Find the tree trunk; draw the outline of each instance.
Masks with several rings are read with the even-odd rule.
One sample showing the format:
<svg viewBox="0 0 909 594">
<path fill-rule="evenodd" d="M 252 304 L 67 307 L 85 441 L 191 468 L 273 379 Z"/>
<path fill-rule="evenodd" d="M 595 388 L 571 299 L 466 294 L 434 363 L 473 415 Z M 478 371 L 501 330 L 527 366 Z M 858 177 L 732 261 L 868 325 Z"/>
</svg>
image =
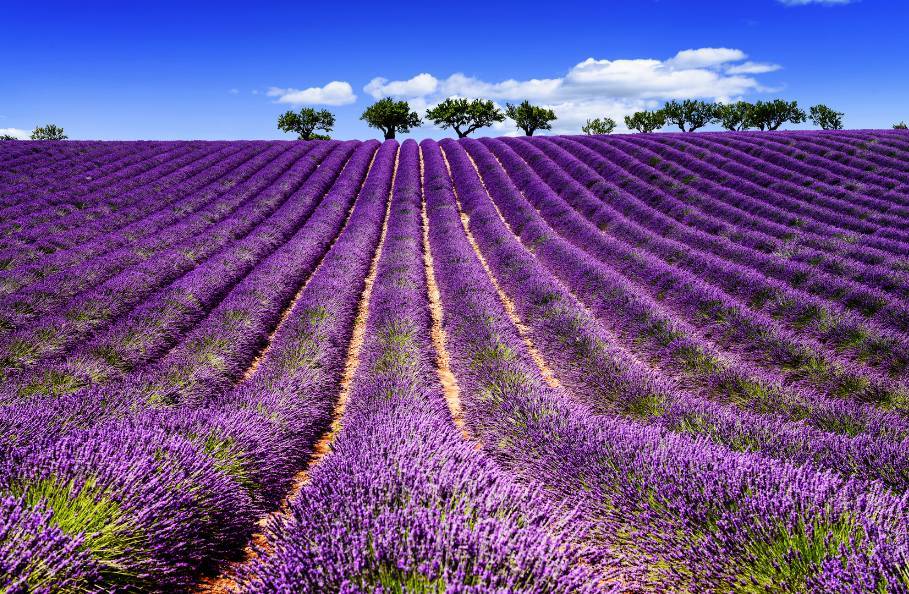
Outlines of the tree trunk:
<svg viewBox="0 0 909 594">
<path fill-rule="evenodd" d="M 395 130 L 396 129 L 392 128 L 384 132 L 384 136 L 385 140 L 388 140 L 395 139 Z"/>
<path fill-rule="evenodd" d="M 470 131 L 464 132 L 463 133 L 460 129 L 456 128 L 455 129 L 455 130 L 458 136 L 458 138 L 466 138 Z"/>
</svg>

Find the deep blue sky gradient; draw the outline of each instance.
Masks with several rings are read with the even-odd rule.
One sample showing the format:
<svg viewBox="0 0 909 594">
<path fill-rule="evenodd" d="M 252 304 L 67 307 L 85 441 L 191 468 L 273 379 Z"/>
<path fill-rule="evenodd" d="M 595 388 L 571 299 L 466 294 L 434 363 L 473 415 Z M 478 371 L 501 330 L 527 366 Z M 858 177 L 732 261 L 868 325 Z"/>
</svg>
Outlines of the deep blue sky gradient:
<svg viewBox="0 0 909 594">
<path fill-rule="evenodd" d="M 740 48 L 756 61 L 781 64 L 782 70 L 757 77 L 762 83 L 779 89 L 774 95 L 796 99 L 805 106 L 822 101 L 847 112 L 847 127 L 886 127 L 909 116 L 909 43 L 905 32 L 909 8 L 904 0 L 865 0 L 845 5 L 784 6 L 776 0 L 663 0 L 580 2 L 425 2 L 409 4 L 389 2 L 173 2 L 12 2 L 0 3 L 0 128 L 28 129 L 50 121 L 63 125 L 72 138 L 286 138 L 275 127 L 276 115 L 288 108 L 263 93 L 269 86 L 304 88 L 338 80 L 350 82 L 359 99 L 352 105 L 329 108 L 338 116 L 337 137 L 376 137 L 357 117 L 372 99 L 362 88 L 374 76 L 403 80 L 425 71 L 442 78 L 458 71 L 490 81 L 563 76 L 570 67 L 587 58 L 669 58 L 679 50 L 704 47 Z"/>
</svg>

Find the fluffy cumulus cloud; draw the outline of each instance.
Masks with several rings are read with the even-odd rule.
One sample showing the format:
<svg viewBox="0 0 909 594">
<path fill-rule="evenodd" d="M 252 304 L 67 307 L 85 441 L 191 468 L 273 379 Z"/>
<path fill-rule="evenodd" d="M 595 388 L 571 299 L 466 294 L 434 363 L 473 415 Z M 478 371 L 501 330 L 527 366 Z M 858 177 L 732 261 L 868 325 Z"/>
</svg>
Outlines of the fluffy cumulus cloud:
<svg viewBox="0 0 909 594">
<path fill-rule="evenodd" d="M 0 136 L 8 135 L 20 139 L 28 139 L 30 136 L 30 132 L 28 131 L 16 128 L 0 128 Z"/>
<path fill-rule="evenodd" d="M 363 89 L 375 99 L 389 96 L 406 97 L 416 97 L 428 95 L 436 92 L 439 82 L 435 77 L 427 73 L 421 73 L 407 80 L 393 81 L 380 77 L 373 78 Z"/>
<path fill-rule="evenodd" d="M 742 50 L 730 48 L 699 48 L 684 50 L 667 59 L 587 59 L 573 66 L 561 77 L 518 80 L 487 81 L 458 72 L 442 79 L 424 72 L 406 80 L 372 79 L 363 90 L 375 98 L 389 96 L 407 99 L 419 113 L 447 97 L 483 97 L 501 103 L 526 99 L 554 109 L 559 118 L 554 125 L 553 132 L 576 132 L 587 118 L 610 116 L 621 124 L 624 116 L 644 108 L 654 107 L 666 99 L 700 98 L 708 100 L 726 100 L 764 89 L 755 76 L 779 70 L 778 65 L 747 60 L 748 56 Z M 497 133 L 507 134 L 515 132 L 510 122 L 494 127 Z"/>
<path fill-rule="evenodd" d="M 554 96 L 559 90 L 562 84 L 562 79 L 533 79 L 521 81 L 513 79 L 492 83 L 466 76 L 460 73 L 456 73 L 447 78 L 441 85 L 442 94 L 449 96 L 472 97 L 482 97 L 496 99 L 509 99 L 522 98 L 530 100 L 546 100 Z"/>
<path fill-rule="evenodd" d="M 302 89 L 272 87 L 267 91 L 267 95 L 275 98 L 276 103 L 295 104 L 329 105 L 334 106 L 351 104 L 355 102 L 357 98 L 349 82 L 339 81 L 333 81 L 321 87 L 313 87 Z"/>
</svg>

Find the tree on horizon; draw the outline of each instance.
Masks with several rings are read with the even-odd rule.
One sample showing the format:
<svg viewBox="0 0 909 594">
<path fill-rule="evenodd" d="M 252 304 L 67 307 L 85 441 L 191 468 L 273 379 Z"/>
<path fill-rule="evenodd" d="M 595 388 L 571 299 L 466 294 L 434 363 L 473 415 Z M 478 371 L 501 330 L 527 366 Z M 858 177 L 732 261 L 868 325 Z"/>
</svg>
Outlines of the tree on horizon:
<svg viewBox="0 0 909 594">
<path fill-rule="evenodd" d="M 558 119 L 553 110 L 530 104 L 526 99 L 517 105 L 506 103 L 506 112 L 508 117 L 515 121 L 517 127 L 523 130 L 526 136 L 532 136 L 535 131 L 540 130 L 547 130 L 551 129 L 551 122 Z"/>
<path fill-rule="evenodd" d="M 477 99 L 469 100 L 465 98 L 447 98 L 432 109 L 427 109 L 426 118 L 434 123 L 442 129 L 451 128 L 456 132 L 458 138 L 463 138 L 480 128 L 487 127 L 495 123 L 504 121 L 505 115 L 491 100 Z"/>
<path fill-rule="evenodd" d="M 665 113 L 661 110 L 649 111 L 645 110 L 636 112 L 630 116 L 625 116 L 624 119 L 626 125 L 629 129 L 638 131 L 640 133 L 650 133 L 664 126 L 666 122 L 666 118 Z"/>
<path fill-rule="evenodd" d="M 294 132 L 298 134 L 298 139 L 302 140 L 321 139 L 326 140 L 331 138 L 327 133 L 331 132 L 335 123 L 335 116 L 329 111 L 324 109 L 318 110 L 304 106 L 298 113 L 290 110 L 279 116 L 277 124 L 278 128 L 286 132 Z M 316 134 L 315 130 L 322 130 L 327 134 Z"/>
<path fill-rule="evenodd" d="M 394 139 L 397 133 L 407 133 L 413 128 L 421 125 L 422 121 L 417 113 L 412 110 L 406 101 L 395 101 L 390 98 L 383 98 L 366 108 L 360 119 L 366 121 L 368 125 L 382 131 L 386 140 Z"/>
<path fill-rule="evenodd" d="M 584 134 L 589 135 L 603 135 L 612 133 L 617 126 L 616 121 L 609 117 L 600 118 L 588 119 L 581 129 Z"/>
<path fill-rule="evenodd" d="M 64 129 L 54 124 L 48 124 L 42 127 L 36 127 L 31 134 L 30 138 L 33 140 L 65 140 L 69 137 L 64 133 Z"/>
</svg>

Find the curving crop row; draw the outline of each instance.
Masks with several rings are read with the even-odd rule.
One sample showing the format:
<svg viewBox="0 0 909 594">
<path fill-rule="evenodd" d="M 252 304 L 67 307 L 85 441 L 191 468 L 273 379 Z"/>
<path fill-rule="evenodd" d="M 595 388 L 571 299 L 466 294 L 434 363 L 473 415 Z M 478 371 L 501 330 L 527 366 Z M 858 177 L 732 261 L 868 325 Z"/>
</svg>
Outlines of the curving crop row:
<svg viewBox="0 0 909 594">
<path fill-rule="evenodd" d="M 83 589 L 186 589 L 196 578 L 237 553 L 251 533 L 260 514 L 278 501 L 329 420 L 331 403 L 323 394 L 338 382 L 362 279 L 381 228 L 396 146 L 389 142 L 378 157 L 343 235 L 326 258 L 331 268 L 321 267 L 272 341 L 272 347 L 252 378 L 225 395 L 212 398 L 199 407 L 189 404 L 142 411 L 146 404 L 140 391 L 119 395 L 119 405 L 99 397 L 81 411 L 87 415 L 100 410 L 108 420 L 87 429 L 78 428 L 85 422 L 61 406 L 58 417 L 42 426 L 22 418 L 18 428 L 29 427 L 32 436 L 22 443 L 31 444 L 45 430 L 49 433 L 39 447 L 18 449 L 19 463 L 2 476 L 5 486 L 33 506 L 41 493 L 52 492 L 59 507 L 79 505 L 88 498 L 106 507 L 114 497 L 118 515 L 100 517 L 96 526 L 66 526 L 71 529 L 101 527 L 105 539 L 83 538 L 71 565 L 55 569 Z M 40 577 L 45 567 L 20 558 L 20 567 Z M 376 144 L 365 143 L 368 163 Z M 157 452 L 153 460 L 142 463 L 151 448 Z M 36 505 L 29 513 L 42 514 L 42 508 Z M 187 474 L 175 476 L 174 465 Z M 314 307 L 325 315 L 312 316 Z"/>
<path fill-rule="evenodd" d="M 667 377 L 674 377 L 688 388 L 706 397 L 722 401 L 730 401 L 759 412 L 781 413 L 794 420 L 805 420 L 823 430 L 852 435 L 861 433 L 905 439 L 909 426 L 897 414 L 885 412 L 873 406 L 825 398 L 814 390 L 800 390 L 784 384 L 776 374 L 746 365 L 732 353 L 714 348 L 688 323 L 669 314 L 657 300 L 645 295 L 627 279 L 596 264 L 579 248 L 556 234 L 540 214 L 527 202 L 502 169 L 500 162 L 479 143 L 465 142 L 464 146 L 475 158 L 500 213 L 541 262 L 549 270 L 595 314 L 598 319 L 642 357 L 651 367 L 661 369 Z M 511 175 L 530 174 L 528 166 L 511 155 Z M 542 198 L 549 203 L 556 203 L 558 198 L 548 199 L 544 193 Z"/>
<path fill-rule="evenodd" d="M 762 215 L 763 203 L 741 192 L 743 184 L 726 173 L 726 158 L 714 154 L 711 159 L 717 166 L 697 161 L 707 157 L 707 152 L 689 148 L 684 153 L 664 143 L 658 143 L 645 139 L 632 144 L 620 140 L 610 146 L 599 143 L 593 144 L 584 139 L 572 139 L 615 161 L 614 166 L 607 160 L 608 175 L 621 176 L 625 170 L 634 171 L 639 179 L 647 178 L 660 184 L 665 191 L 660 193 L 641 185 L 648 193 L 651 203 L 679 220 L 767 253 L 772 253 L 816 267 L 839 276 L 846 276 L 875 287 L 888 288 L 895 283 L 904 286 L 898 275 L 891 279 L 894 271 L 890 265 L 894 259 L 891 254 L 859 244 L 853 237 L 807 230 L 802 218 L 792 215 L 771 220 Z M 761 190 L 754 192 L 760 198 Z"/>
<path fill-rule="evenodd" d="M 665 211 L 669 208 L 686 220 L 698 221 L 737 242 L 746 242 L 753 248 L 770 253 L 776 253 L 823 269 L 834 274 L 843 275 L 878 286 L 886 286 L 900 281 L 898 276 L 891 280 L 893 255 L 865 245 L 856 238 L 821 230 L 808 229 L 804 220 L 794 215 L 768 217 L 760 197 L 768 190 L 741 181 L 725 172 L 730 159 L 717 155 L 710 156 L 711 163 L 706 163 L 707 151 L 693 147 L 683 153 L 663 143 L 653 143 L 646 139 L 635 143 L 644 150 L 653 149 L 643 165 L 647 153 L 639 153 L 637 159 L 615 151 L 630 150 L 634 147 L 620 141 L 613 146 L 576 139 L 611 160 L 615 159 L 617 167 L 610 175 L 620 175 L 624 169 L 635 169 L 655 180 L 666 174 L 660 183 L 668 191 L 654 204 Z M 742 192 L 754 188 L 749 196 Z"/>
<path fill-rule="evenodd" d="M 899 160 L 890 156 L 869 156 L 868 143 L 842 143 L 839 136 L 826 134 L 809 133 L 799 136 L 797 146 L 795 139 L 779 139 L 773 135 L 748 136 L 741 139 L 752 144 L 759 143 L 779 154 L 770 156 L 776 165 L 791 170 L 794 176 L 787 178 L 804 184 L 809 178 L 820 185 L 824 192 L 843 200 L 873 209 L 869 216 L 873 221 L 879 213 L 901 217 L 907 216 L 905 197 L 894 191 L 899 185 L 909 181 L 909 176 L 898 168 Z M 756 157 L 762 155 L 757 149 L 742 147 Z M 846 204 L 847 209 L 853 205 Z"/>
<path fill-rule="evenodd" d="M 450 419 L 440 385 L 432 367 L 426 280 L 422 267 L 420 174 L 417 143 L 409 140 L 402 145 L 386 237 L 381 249 L 370 299 L 364 341 L 337 437 L 328 453 L 309 474 L 309 480 L 292 503 L 289 516 L 271 524 L 272 553 L 248 570 L 245 591 L 458 591 L 463 587 L 472 592 L 596 592 L 590 573 L 579 566 L 580 554 L 550 530 L 558 525 L 557 510 L 512 481 L 465 441 Z"/>
<path fill-rule="evenodd" d="M 117 171 L 124 166 L 138 162 L 150 155 L 165 155 L 175 149 L 171 143 L 148 143 L 143 145 L 145 150 L 137 150 L 128 143 L 112 143 L 101 147 L 105 150 L 98 150 L 98 145 L 90 143 L 60 144 L 54 147 L 36 146 L 32 143 L 31 152 L 32 158 L 25 165 L 22 172 L 17 174 L 15 165 L 9 167 L 4 197 L 0 212 L 6 212 L 5 208 L 34 201 L 33 207 L 41 208 L 57 198 L 47 190 L 67 189 L 71 183 L 83 191 L 93 182 Z M 63 155 L 60 159 L 49 158 L 49 154 Z M 51 152 L 54 148 L 59 149 L 55 154 Z M 70 193 L 64 193 L 63 198 L 67 197 Z"/>
<path fill-rule="evenodd" d="M 61 233 L 54 239 L 59 248 L 47 254 L 44 250 L 21 250 L 7 259 L 10 265 L 5 271 L 0 272 L 0 288 L 5 296 L 14 294 L 39 281 L 55 287 L 54 293 L 60 284 L 59 273 L 91 259 L 94 265 L 113 250 L 135 243 L 147 243 L 155 232 L 154 240 L 163 241 L 167 229 L 209 204 L 211 200 L 227 191 L 229 183 L 248 177 L 254 172 L 245 166 L 257 155 L 242 151 L 226 158 L 215 153 L 212 163 L 203 163 L 204 169 L 193 175 L 189 175 L 158 209 L 119 228 L 104 234 L 96 234 L 85 242 L 78 231 L 70 236 Z M 133 253 L 142 254 L 141 245 L 130 246 Z M 67 249 L 62 247 L 63 242 L 71 244 Z"/>
<path fill-rule="evenodd" d="M 566 139 L 554 139 L 552 143 L 543 141 L 535 145 L 594 195 L 639 225 L 666 239 L 671 239 L 760 272 L 770 278 L 784 282 L 790 287 L 825 300 L 837 307 L 846 309 L 901 331 L 905 330 L 906 321 L 899 294 L 890 295 L 888 291 L 822 270 L 814 265 L 794 260 L 775 242 L 768 244 L 760 238 L 754 243 L 747 242 L 729 232 L 724 225 L 713 223 L 706 217 L 683 222 L 654 208 L 653 203 L 674 200 L 669 192 L 637 190 L 633 193 L 608 184 L 593 167 L 603 159 L 588 148 Z M 684 208 L 684 203 L 675 200 L 675 208 Z"/>
<path fill-rule="evenodd" d="M 669 316 L 698 328 L 705 343 L 722 345 L 737 357 L 751 361 L 755 367 L 781 374 L 789 381 L 799 381 L 832 397 L 859 400 L 873 400 L 894 408 L 904 406 L 904 393 L 901 385 L 867 367 L 845 360 L 841 354 L 822 349 L 813 341 L 785 328 L 767 315 L 751 311 L 742 303 L 709 286 L 693 274 L 679 270 L 663 261 L 607 234 L 585 220 L 527 168 L 516 155 L 500 152 L 504 165 L 524 195 L 556 232 L 590 255 L 592 261 L 583 263 L 596 268 L 606 283 L 621 283 L 623 278 L 633 283 L 639 293 L 649 295 Z"/>
<path fill-rule="evenodd" d="M 909 584 L 900 569 L 907 551 L 906 502 L 881 487 L 850 479 L 843 479 L 753 454 L 735 453 L 705 441 L 615 419 L 595 417 L 554 390 L 545 388 L 528 360 L 490 282 L 464 236 L 441 155 L 433 156 L 433 143 L 423 141 L 428 187 L 438 188 L 441 204 L 428 202 L 431 231 L 453 367 L 464 395 L 467 418 L 489 452 L 525 479 L 544 488 L 551 497 L 576 504 L 598 528 L 590 537 L 623 571 L 622 584 L 646 588 L 729 591 L 766 589 L 843 591 L 847 587 L 905 589 Z"/>
<path fill-rule="evenodd" d="M 716 255 L 709 251 L 693 250 L 690 245 L 642 227 L 633 220 L 623 218 L 605 202 L 601 203 L 583 184 L 561 169 L 582 165 L 564 152 L 545 153 L 523 143 L 512 144 L 515 151 L 534 168 L 539 176 L 592 224 L 618 239 L 650 253 L 673 266 L 699 276 L 708 284 L 741 301 L 751 310 L 761 311 L 827 346 L 831 346 L 856 360 L 883 367 L 894 375 L 903 370 L 908 340 L 902 332 L 909 323 L 909 309 L 900 302 L 881 302 L 878 296 L 849 295 L 867 308 L 862 312 L 849 312 L 839 304 L 816 298 L 801 291 L 773 281 L 752 268 L 746 252 L 744 264 L 732 263 L 726 254 Z M 860 313 L 882 313 L 878 319 L 869 320 Z M 597 178 L 589 172 L 586 182 L 595 183 Z"/>
<path fill-rule="evenodd" d="M 909 432 L 896 439 L 868 435 L 856 438 L 834 434 L 789 421 L 774 414 L 745 411 L 729 404 L 715 403 L 680 388 L 618 345 L 616 337 L 608 333 L 573 295 L 541 264 L 552 262 L 546 236 L 553 232 L 536 216 L 507 197 L 518 193 L 491 156 L 475 153 L 482 181 L 463 149 L 453 143 L 444 143 L 458 195 L 478 245 L 501 286 L 509 294 L 524 322 L 529 326 L 534 342 L 569 391 L 600 414 L 623 415 L 683 433 L 703 435 L 734 450 L 756 452 L 871 480 L 879 479 L 900 492 L 909 489 Z M 899 425 L 877 418 L 881 431 L 897 432 Z M 501 217 L 494 203 L 500 203 L 516 226 L 509 226 Z M 532 255 L 517 239 L 534 246 Z M 567 269 L 572 268 L 561 259 L 555 262 Z"/>
<path fill-rule="evenodd" d="M 76 212 L 48 221 L 38 221 L 30 228 L 17 231 L 15 239 L 18 245 L 8 247 L 0 251 L 0 257 L 11 258 L 5 269 L 9 270 L 22 261 L 29 263 L 51 258 L 59 252 L 68 250 L 82 243 L 95 240 L 102 234 L 115 232 L 130 224 L 165 208 L 179 196 L 172 192 L 163 193 L 166 188 L 175 186 L 188 177 L 204 172 L 221 161 L 246 149 L 228 145 L 221 150 L 181 159 L 167 167 L 154 168 L 136 175 L 127 183 L 118 183 L 104 192 L 117 195 L 117 202 L 101 199 L 96 195 L 90 195 L 80 201 Z"/>
<path fill-rule="evenodd" d="M 909 325 L 909 236 L 899 225 L 909 218 L 909 136 L 897 130 L 424 141 L 233 143 L 0 143 L 0 297 L 0 592 L 320 591 L 361 592 L 909 592 Z"/>
<path fill-rule="evenodd" d="M 853 171 L 849 173 L 849 180 L 842 189 L 827 183 L 812 174 L 812 166 L 803 164 L 801 160 L 787 155 L 780 145 L 773 142 L 764 142 L 765 148 L 756 145 L 748 139 L 727 139 L 713 137 L 703 144 L 697 142 L 698 146 L 717 147 L 711 150 L 734 158 L 740 164 L 735 169 L 742 177 L 761 185 L 772 184 L 783 199 L 777 203 L 784 207 L 795 207 L 795 212 L 800 212 L 817 221 L 859 233 L 891 238 L 895 241 L 904 241 L 906 236 L 901 231 L 905 214 L 898 209 L 894 212 L 892 203 L 875 201 L 873 187 L 858 194 L 856 185 L 862 177 Z M 837 171 L 836 162 L 828 164 L 828 171 Z"/>
<path fill-rule="evenodd" d="M 755 208 L 755 213 L 774 222 L 794 224 L 800 229 L 823 236 L 835 237 L 880 251 L 898 255 L 906 249 L 906 236 L 900 233 L 895 239 L 873 233 L 879 228 L 855 215 L 838 211 L 830 206 L 820 206 L 810 203 L 817 199 L 824 200 L 818 194 L 800 185 L 789 183 L 782 177 L 771 176 L 762 172 L 762 162 L 744 152 L 722 147 L 708 139 L 691 139 L 689 143 L 702 149 L 704 156 L 711 161 L 720 156 L 724 157 L 723 170 L 728 183 L 756 201 L 748 203 Z M 700 155 L 692 151 L 696 158 L 689 164 L 693 167 L 700 167 Z M 785 175 L 781 171 L 775 170 L 778 175 Z M 772 169 L 772 164 L 766 166 Z"/>
<path fill-rule="evenodd" d="M 40 322 L 3 337 L 0 341 L 4 371 L 34 364 L 36 360 L 59 353 L 68 345 L 110 321 L 168 282 L 195 268 L 198 263 L 246 234 L 281 205 L 292 189 L 262 191 L 282 176 L 295 176 L 305 172 L 293 171 L 291 167 L 299 153 L 289 153 L 282 156 L 247 181 L 232 188 L 220 209 L 232 214 L 202 236 L 195 236 L 175 245 L 156 258 L 124 271 L 98 286 L 78 295 L 65 306 L 57 309 L 52 317 L 45 317 Z M 76 275 L 75 281 L 78 288 L 79 281 Z"/>
<path fill-rule="evenodd" d="M 246 371 L 289 303 L 307 281 L 348 221 L 356 199 L 365 181 L 376 147 L 366 142 L 356 152 L 340 174 L 321 167 L 317 174 L 333 184 L 324 195 L 318 198 L 317 205 L 307 221 L 273 253 L 263 259 L 190 331 L 161 360 L 126 375 L 121 381 L 146 394 L 146 399 L 152 402 L 194 402 L 205 401 L 229 388 Z M 386 167 L 384 152 L 377 164 L 376 175 L 381 175 Z"/>
<path fill-rule="evenodd" d="M 148 147 L 146 151 L 128 151 L 128 147 L 123 150 L 125 157 L 112 163 L 109 175 L 101 171 L 97 179 L 92 175 L 83 176 L 56 188 L 44 186 L 37 189 L 14 206 L 3 209 L 2 214 L 13 221 L 2 229 L 5 235 L 12 233 L 17 234 L 23 226 L 22 222 L 27 215 L 29 226 L 59 219 L 66 216 L 79 215 L 83 209 L 103 209 L 107 203 L 97 204 L 91 197 L 93 193 L 97 196 L 104 196 L 114 207 L 122 197 L 109 192 L 109 187 L 124 178 L 129 184 L 129 178 L 156 166 L 165 165 L 192 152 L 188 147 L 181 147 L 160 153 L 158 148 Z"/>
<path fill-rule="evenodd" d="M 82 312 L 96 303 L 103 303 L 107 309 L 100 315 L 90 316 L 75 333 L 65 326 L 41 346 L 63 353 L 56 361 L 46 358 L 40 368 L 35 368 L 35 360 L 11 381 L 8 397 L 48 393 L 64 393 L 88 384 L 103 382 L 159 356 L 184 332 L 189 329 L 262 259 L 281 246 L 286 239 L 305 223 L 354 147 L 349 144 L 332 154 L 323 168 L 317 170 L 318 161 L 308 159 L 304 166 L 294 167 L 297 155 L 281 164 L 277 174 L 260 180 L 253 207 L 241 209 L 217 229 L 218 234 L 191 238 L 192 244 L 179 250 L 172 248 L 173 258 L 156 260 L 146 283 L 131 282 L 129 289 L 136 297 L 125 299 L 124 288 L 118 287 L 120 311 L 137 302 L 136 307 L 122 316 L 96 293 L 88 301 L 78 300 L 76 306 Z M 88 329 L 95 331 L 93 337 L 73 350 L 62 350 L 81 338 Z M 161 276 L 166 280 L 182 271 L 189 270 L 169 285 L 159 290 Z M 101 286 L 102 290 L 124 277 L 135 279 L 136 275 L 128 271 Z M 199 254 L 187 253 L 187 248 L 198 250 Z M 196 266 L 196 257 L 206 258 Z"/>
<path fill-rule="evenodd" d="M 166 211 L 124 231 L 99 238 L 70 253 L 68 262 L 61 257 L 59 270 L 41 270 L 42 278 L 34 283 L 25 283 L 16 291 L 1 298 L 8 313 L 3 317 L 9 330 L 25 324 L 31 319 L 65 305 L 67 301 L 132 267 L 140 267 L 174 247 L 192 250 L 190 240 L 197 240 L 200 233 L 206 230 L 211 231 L 243 207 L 248 196 L 244 193 L 229 193 L 223 182 L 225 179 L 231 185 L 248 180 L 268 165 L 275 155 L 265 154 L 237 163 L 229 160 L 222 166 L 211 168 L 214 176 L 225 175 L 195 190 L 175 209 Z M 316 151 L 309 157 L 322 158 L 324 153 Z M 155 233 L 155 228 L 165 225 L 163 229 Z M 208 180 L 204 177 L 199 180 L 203 185 Z"/>
</svg>

